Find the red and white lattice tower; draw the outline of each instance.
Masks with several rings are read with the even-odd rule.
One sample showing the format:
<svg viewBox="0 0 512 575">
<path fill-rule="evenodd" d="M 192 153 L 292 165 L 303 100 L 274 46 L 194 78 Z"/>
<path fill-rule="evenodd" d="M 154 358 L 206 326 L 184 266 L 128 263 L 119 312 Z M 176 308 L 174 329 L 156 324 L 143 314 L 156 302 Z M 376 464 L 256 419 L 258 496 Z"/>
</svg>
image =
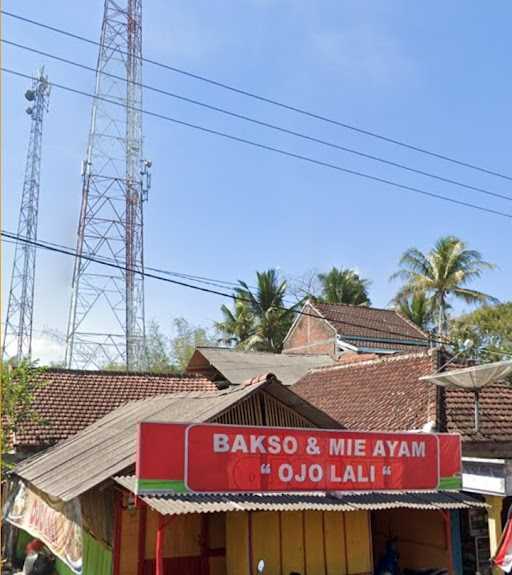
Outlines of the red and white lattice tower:
<svg viewBox="0 0 512 575">
<path fill-rule="evenodd" d="M 151 163 L 143 159 L 142 106 L 142 0 L 105 0 L 96 78 L 95 97 L 93 101 L 87 153 L 82 168 L 83 184 L 72 292 L 66 343 L 66 366 L 80 368 L 99 368 L 109 365 L 122 366 L 129 370 L 140 370 L 145 368 L 145 340 L 143 260 L 143 205 L 149 191 Z M 117 267 L 107 267 L 89 260 L 87 256 L 115 263 Z"/>
</svg>

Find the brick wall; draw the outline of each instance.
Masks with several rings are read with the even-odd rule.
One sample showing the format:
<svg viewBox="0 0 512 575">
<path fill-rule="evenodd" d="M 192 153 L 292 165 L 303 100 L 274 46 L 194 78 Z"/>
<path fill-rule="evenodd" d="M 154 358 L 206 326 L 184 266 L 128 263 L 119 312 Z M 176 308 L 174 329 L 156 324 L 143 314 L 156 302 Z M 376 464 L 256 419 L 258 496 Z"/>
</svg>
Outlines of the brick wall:
<svg viewBox="0 0 512 575">
<path fill-rule="evenodd" d="M 325 320 L 305 315 L 298 318 L 298 320 L 293 327 L 284 344 L 283 352 L 290 353 L 329 354 L 335 358 L 336 352 L 336 335 L 335 331 Z M 307 305 L 303 311 L 315 315 L 318 313 Z"/>
</svg>

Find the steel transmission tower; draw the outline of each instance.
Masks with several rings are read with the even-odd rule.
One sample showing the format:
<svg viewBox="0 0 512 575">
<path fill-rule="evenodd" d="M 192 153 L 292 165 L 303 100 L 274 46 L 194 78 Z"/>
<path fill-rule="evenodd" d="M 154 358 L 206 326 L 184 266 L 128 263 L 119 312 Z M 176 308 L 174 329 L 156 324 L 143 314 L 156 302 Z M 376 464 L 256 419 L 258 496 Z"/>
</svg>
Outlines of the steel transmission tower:
<svg viewBox="0 0 512 575">
<path fill-rule="evenodd" d="M 17 242 L 15 249 L 2 350 L 3 358 L 15 357 L 17 362 L 25 359 L 30 360 L 32 351 L 32 331 L 36 257 L 36 247 L 27 243 Z M 31 118 L 31 124 L 17 231 L 18 236 L 35 241 L 37 237 L 43 126 L 43 120 L 48 108 L 50 89 L 47 77 L 42 67 L 25 96 L 30 104 L 26 111 Z"/>
<path fill-rule="evenodd" d="M 105 0 L 96 77 L 95 97 L 93 103 L 87 152 L 82 167 L 83 184 L 71 302 L 66 341 L 66 363 L 68 367 L 99 368 L 109 364 L 123 365 L 131 371 L 145 368 L 145 339 L 143 261 L 143 204 L 149 192 L 151 163 L 143 159 L 142 115 L 142 27 L 141 0 Z M 115 262 L 119 268 L 110 268 L 88 260 L 81 256 L 90 256 Z"/>
</svg>

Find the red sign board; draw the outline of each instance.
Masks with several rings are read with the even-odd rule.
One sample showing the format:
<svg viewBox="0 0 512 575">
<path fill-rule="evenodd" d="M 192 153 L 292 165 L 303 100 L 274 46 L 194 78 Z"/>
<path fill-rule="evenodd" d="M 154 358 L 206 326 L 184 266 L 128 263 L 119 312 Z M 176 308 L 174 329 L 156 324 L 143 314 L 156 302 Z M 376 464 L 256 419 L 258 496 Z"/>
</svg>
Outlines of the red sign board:
<svg viewBox="0 0 512 575">
<path fill-rule="evenodd" d="M 451 434 L 353 432 L 351 431 L 257 427 L 208 424 L 179 424 L 141 423 L 139 429 L 139 436 L 136 471 L 138 492 L 194 491 L 199 492 L 253 492 L 324 491 L 419 490 L 460 487 L 461 458 L 460 453 L 460 436 Z"/>
<path fill-rule="evenodd" d="M 336 431 L 276 429 L 209 425 L 192 425 L 186 431 L 186 485 L 190 491 L 269 492 L 294 491 L 436 489 L 439 481 L 438 452 L 438 441 L 435 435 L 370 433 Z"/>
</svg>

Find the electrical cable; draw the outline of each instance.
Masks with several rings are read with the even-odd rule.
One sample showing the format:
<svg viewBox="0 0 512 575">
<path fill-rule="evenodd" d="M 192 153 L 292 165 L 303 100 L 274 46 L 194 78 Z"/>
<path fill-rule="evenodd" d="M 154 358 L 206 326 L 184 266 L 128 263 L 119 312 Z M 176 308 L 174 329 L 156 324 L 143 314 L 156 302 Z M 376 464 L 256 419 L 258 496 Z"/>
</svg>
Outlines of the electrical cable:
<svg viewBox="0 0 512 575">
<path fill-rule="evenodd" d="M 327 116 L 251 92 L 189 71 L 145 57 L 140 57 L 143 62 L 189 77 L 268 104 L 308 117 L 318 120 L 364 135 L 442 160 L 512 182 L 512 176 L 493 170 L 440 153 L 366 129 L 331 118 Z M 1 9 L 1 13 L 9 17 L 95 46 L 101 47 L 101 43 L 81 35 L 32 19 Z M 116 52 L 126 55 L 126 51 L 118 48 Z"/>
<path fill-rule="evenodd" d="M 4 238 L 31 245 L 40 248 L 92 262 L 109 267 L 136 274 L 149 278 L 169 283 L 183 287 L 228 298 L 234 301 L 241 301 L 247 303 L 252 303 L 252 300 L 237 294 L 220 291 L 205 287 L 192 284 L 160 275 L 125 266 L 99 258 L 83 254 L 80 255 L 75 251 L 70 248 L 58 247 L 50 245 L 40 240 L 32 240 L 7 231 L 2 231 L 1 234 Z M 366 329 L 387 334 L 391 334 L 405 338 L 411 343 L 415 342 L 419 345 L 424 345 L 430 340 L 434 341 L 433 337 L 427 338 L 414 337 L 409 334 L 398 332 L 388 328 L 382 329 L 378 327 L 370 326 L 344 320 L 328 319 L 332 323 Z M 323 316 L 289 308 L 282 306 L 275 306 L 276 309 L 318 319 L 325 319 Z M 395 340 L 383 338 L 379 338 L 377 341 L 383 343 L 387 342 L 402 343 Z M 366 341 L 372 341 L 370 336 Z"/>
<path fill-rule="evenodd" d="M 334 142 L 321 139 L 313 136 L 264 121 L 201 101 L 184 96 L 150 85 L 132 80 L 130 83 L 141 88 L 205 108 L 232 117 L 242 120 L 305 140 L 397 168 L 446 183 L 508 201 L 512 201 L 512 196 L 496 192 L 480 187 L 419 169 L 356 149 L 340 145 Z M 0 37 L 2 43 L 33 53 L 56 60 L 62 63 L 95 73 L 97 72 L 96 68 L 88 65 L 22 44 L 8 40 Z M 126 78 L 102 70 L 102 75 L 125 82 Z"/>
<path fill-rule="evenodd" d="M 429 197 L 441 200 L 487 213 L 507 218 L 512 220 L 512 214 L 454 198 L 391 180 L 348 168 L 332 163 L 289 151 L 285 149 L 261 143 L 200 125 L 185 121 L 163 114 L 135 106 L 127 106 L 123 103 L 54 82 L 48 82 L 52 86 L 65 91 L 126 108 L 153 117 L 206 133 L 224 138 L 233 141 L 303 161 L 312 164 L 317 165 L 355 176 Z M 1 70 L 10 74 L 27 79 L 33 79 L 30 75 L 1 66 Z"/>
</svg>

